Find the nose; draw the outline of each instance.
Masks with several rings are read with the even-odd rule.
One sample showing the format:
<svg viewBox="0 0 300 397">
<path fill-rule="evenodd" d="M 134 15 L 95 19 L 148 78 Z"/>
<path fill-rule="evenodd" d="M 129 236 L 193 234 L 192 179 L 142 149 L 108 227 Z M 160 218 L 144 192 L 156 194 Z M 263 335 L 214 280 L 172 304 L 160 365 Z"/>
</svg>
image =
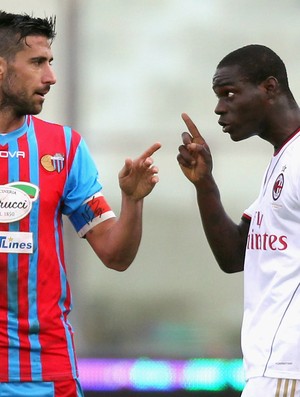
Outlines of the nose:
<svg viewBox="0 0 300 397">
<path fill-rule="evenodd" d="M 217 115 L 220 115 L 226 113 L 227 109 L 226 110 L 226 106 L 225 104 L 223 99 L 222 101 L 221 97 L 218 101 L 214 111 Z"/>
<path fill-rule="evenodd" d="M 49 63 L 45 68 L 43 76 L 43 83 L 45 84 L 54 85 L 56 82 L 56 75 L 51 65 Z"/>
</svg>

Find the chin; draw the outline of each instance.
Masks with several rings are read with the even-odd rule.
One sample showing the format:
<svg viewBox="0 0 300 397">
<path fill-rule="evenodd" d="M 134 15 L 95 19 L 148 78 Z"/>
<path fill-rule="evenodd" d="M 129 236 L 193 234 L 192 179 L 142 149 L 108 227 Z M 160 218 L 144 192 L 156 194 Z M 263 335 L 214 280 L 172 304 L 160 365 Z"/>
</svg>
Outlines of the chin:
<svg viewBox="0 0 300 397">
<path fill-rule="evenodd" d="M 236 133 L 230 133 L 230 137 L 232 141 L 237 142 L 245 140 L 253 136 L 258 135 L 255 133 L 249 133 L 245 134 L 244 132 L 244 134 L 238 133 L 234 134 Z"/>
<path fill-rule="evenodd" d="M 29 114 L 34 115 L 38 115 L 42 110 L 42 106 L 36 107 L 38 106 L 31 108 Z"/>
<path fill-rule="evenodd" d="M 249 137 L 243 137 L 235 135 L 231 135 L 230 133 L 230 137 L 232 141 L 237 142 L 247 139 Z"/>
</svg>

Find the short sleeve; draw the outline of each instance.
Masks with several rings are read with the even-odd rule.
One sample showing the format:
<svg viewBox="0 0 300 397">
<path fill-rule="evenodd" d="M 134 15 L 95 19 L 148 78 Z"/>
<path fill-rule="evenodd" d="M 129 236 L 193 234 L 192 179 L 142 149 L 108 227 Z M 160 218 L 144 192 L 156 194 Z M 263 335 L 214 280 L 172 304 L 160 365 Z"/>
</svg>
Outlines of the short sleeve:
<svg viewBox="0 0 300 397">
<path fill-rule="evenodd" d="M 99 181 L 98 171 L 85 142 L 82 137 L 76 149 L 72 164 L 71 164 L 63 197 L 62 213 L 68 216 L 76 231 L 82 238 L 86 233 L 89 230 L 97 224 L 115 215 L 101 192 L 102 186 Z"/>
<path fill-rule="evenodd" d="M 242 219 L 243 219 L 249 222 L 250 222 L 252 218 L 254 215 L 255 211 L 257 207 L 258 198 L 243 212 Z"/>
</svg>

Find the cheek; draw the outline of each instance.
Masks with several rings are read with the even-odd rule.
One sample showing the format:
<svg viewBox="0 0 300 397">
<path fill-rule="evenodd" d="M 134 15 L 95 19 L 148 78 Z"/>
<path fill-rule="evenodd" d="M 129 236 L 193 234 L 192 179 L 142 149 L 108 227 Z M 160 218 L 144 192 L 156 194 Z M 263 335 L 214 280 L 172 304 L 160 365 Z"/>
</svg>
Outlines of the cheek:
<svg viewBox="0 0 300 397">
<path fill-rule="evenodd" d="M 30 82 L 29 76 L 26 76 L 26 74 L 20 73 L 17 74 L 13 72 L 14 73 L 9 73 L 3 83 L 3 90 L 5 94 L 10 95 L 18 95 L 23 96 L 28 90 L 29 80 Z"/>
<path fill-rule="evenodd" d="M 254 124 L 261 120 L 264 117 L 265 113 L 265 105 L 259 96 L 254 96 L 249 100 L 239 104 L 238 112 L 241 118 L 248 121 L 249 122 Z"/>
<path fill-rule="evenodd" d="M 14 88 L 18 86 L 19 82 L 20 76 L 14 72 L 8 72 L 3 81 L 3 86 L 6 87 L 7 90 L 14 90 Z"/>
</svg>

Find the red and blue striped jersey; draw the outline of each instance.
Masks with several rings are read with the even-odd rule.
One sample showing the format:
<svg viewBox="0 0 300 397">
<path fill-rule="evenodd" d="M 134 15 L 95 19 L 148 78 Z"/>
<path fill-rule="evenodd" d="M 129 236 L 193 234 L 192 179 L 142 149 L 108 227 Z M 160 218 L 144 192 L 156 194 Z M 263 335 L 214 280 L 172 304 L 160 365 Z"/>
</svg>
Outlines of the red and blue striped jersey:
<svg viewBox="0 0 300 397">
<path fill-rule="evenodd" d="M 50 381 L 77 377 L 77 370 L 72 328 L 67 318 L 72 306 L 70 290 L 67 278 L 63 244 L 62 215 L 68 216 L 80 236 L 84 236 L 86 232 L 96 224 L 114 215 L 101 193 L 97 170 L 84 141 L 80 135 L 69 127 L 47 122 L 32 116 L 27 116 L 24 125 L 16 131 L 0 135 L 0 382 L 19 381 Z"/>
</svg>

